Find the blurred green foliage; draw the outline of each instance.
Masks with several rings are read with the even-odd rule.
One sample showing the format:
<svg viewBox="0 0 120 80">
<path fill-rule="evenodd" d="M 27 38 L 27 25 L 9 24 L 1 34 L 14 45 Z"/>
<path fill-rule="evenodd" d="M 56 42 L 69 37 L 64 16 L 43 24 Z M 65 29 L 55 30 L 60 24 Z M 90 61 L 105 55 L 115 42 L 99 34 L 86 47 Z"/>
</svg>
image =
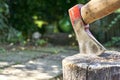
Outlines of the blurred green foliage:
<svg viewBox="0 0 120 80">
<path fill-rule="evenodd" d="M 72 30 L 72 26 L 68 17 L 66 17 L 62 18 L 59 22 L 59 25 L 60 29 L 62 32 L 66 32 L 70 33 Z"/>
<path fill-rule="evenodd" d="M 56 1 L 48 0 L 10 0 L 9 3 L 11 14 L 9 15 L 11 15 L 10 22 L 14 28 L 20 31 L 27 37 L 31 36 L 32 33 L 38 30 L 41 32 L 45 32 L 45 31 L 42 26 L 44 24 L 48 25 L 52 24 L 57 23 L 56 25 L 58 25 L 58 21 L 64 17 L 64 15 L 67 15 L 67 12 L 70 7 L 75 4 L 76 4 L 76 1 L 72 0 L 54 0 Z"/>
<path fill-rule="evenodd" d="M 0 41 L 2 41 L 7 37 L 6 33 L 8 32 L 8 21 L 7 17 L 9 13 L 9 9 L 7 3 L 6 5 L 5 0 L 0 0 L 0 33 L 1 37 L 0 35 Z"/>
<path fill-rule="evenodd" d="M 60 32 L 69 33 L 73 32 L 73 31 L 69 18 L 68 13 L 68 9 L 75 5 L 76 4 L 80 3 L 84 4 L 88 2 L 90 0 L 54 0 L 56 1 L 50 0 L 0 0 L 0 39 L 1 41 L 5 41 L 17 43 L 18 42 L 23 42 L 21 43 L 28 42 L 25 40 L 30 39 L 32 39 L 32 34 L 35 32 L 40 32 L 42 35 L 46 33 L 56 33 Z M 120 9 L 113 13 L 116 15 L 114 16 L 109 16 L 97 21 L 96 22 L 95 27 L 92 28 L 93 33 L 99 41 L 103 42 L 107 42 L 116 45 L 116 41 L 118 46 L 119 37 L 116 37 L 119 36 L 119 29 L 116 27 L 114 26 L 120 26 L 119 24 L 120 18 Z M 38 40 L 36 43 L 41 45 L 46 43 L 45 41 L 41 39 L 42 40 Z M 118 35 L 116 36 L 116 32 L 117 32 Z M 115 32 L 113 31 L 115 28 Z M 92 27 L 94 25 L 93 23 Z M 108 37 L 109 35 L 109 39 Z M 115 35 L 112 35 L 113 34 Z"/>
<path fill-rule="evenodd" d="M 68 17 L 68 9 L 70 8 L 79 2 L 82 3 L 84 3 L 88 1 L 86 0 L 76 0 L 78 1 L 70 0 L 54 0 L 56 1 L 48 0 L 8 0 L 7 2 L 9 6 L 10 14 L 9 23 L 12 27 L 11 31 L 10 32 L 14 30 L 14 37 L 12 33 L 9 33 L 9 35 L 7 39 L 9 41 L 15 42 L 18 41 L 23 41 L 23 39 L 31 39 L 32 34 L 37 31 L 38 31 L 42 34 L 49 32 L 48 33 L 54 32 L 53 33 L 59 32 L 63 32 L 68 33 L 72 32 L 72 29 L 71 24 Z M 16 33 L 17 32 L 19 33 Z"/>
<path fill-rule="evenodd" d="M 47 41 L 43 39 L 40 39 L 36 41 L 35 44 L 37 46 L 41 45 L 39 46 L 45 46 L 47 43 Z"/>
<path fill-rule="evenodd" d="M 105 46 L 110 47 L 120 47 L 120 37 L 112 37 L 111 41 L 108 41 L 105 45 Z"/>
</svg>

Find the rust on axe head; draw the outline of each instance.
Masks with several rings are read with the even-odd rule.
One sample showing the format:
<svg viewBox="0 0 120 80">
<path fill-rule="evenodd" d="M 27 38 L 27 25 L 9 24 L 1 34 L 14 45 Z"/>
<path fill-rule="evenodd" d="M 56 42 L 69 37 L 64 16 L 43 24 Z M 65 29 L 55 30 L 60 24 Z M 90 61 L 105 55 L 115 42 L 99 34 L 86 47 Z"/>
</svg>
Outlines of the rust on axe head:
<svg viewBox="0 0 120 80">
<path fill-rule="evenodd" d="M 81 15 L 81 11 L 80 11 L 82 7 L 82 5 L 80 4 L 78 4 L 76 5 L 70 9 L 69 10 L 69 14 L 71 22 L 77 38 L 80 50 L 80 53 L 87 54 L 94 54 L 98 55 L 103 53 L 106 49 L 102 46 L 103 45 L 99 43 L 94 37 L 89 30 L 89 25 L 84 24 L 84 20 L 83 22 Z"/>
</svg>

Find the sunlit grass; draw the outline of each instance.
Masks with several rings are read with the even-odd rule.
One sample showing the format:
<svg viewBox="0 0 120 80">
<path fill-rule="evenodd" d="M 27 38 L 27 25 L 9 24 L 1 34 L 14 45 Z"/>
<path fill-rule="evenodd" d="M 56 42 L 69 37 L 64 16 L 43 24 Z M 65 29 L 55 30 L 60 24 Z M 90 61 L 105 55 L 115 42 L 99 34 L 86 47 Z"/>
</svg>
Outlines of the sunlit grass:
<svg viewBox="0 0 120 80">
<path fill-rule="evenodd" d="M 116 13 L 120 13 L 120 9 L 119 9 L 114 12 Z"/>
<path fill-rule="evenodd" d="M 43 24 L 47 24 L 48 23 L 42 20 L 40 20 L 39 21 L 38 16 L 33 16 L 34 22 L 39 28 L 41 28 Z"/>
<path fill-rule="evenodd" d="M 40 29 L 44 23 L 45 24 L 47 23 L 41 20 L 35 20 L 34 23 L 37 24 L 37 25 Z"/>
</svg>

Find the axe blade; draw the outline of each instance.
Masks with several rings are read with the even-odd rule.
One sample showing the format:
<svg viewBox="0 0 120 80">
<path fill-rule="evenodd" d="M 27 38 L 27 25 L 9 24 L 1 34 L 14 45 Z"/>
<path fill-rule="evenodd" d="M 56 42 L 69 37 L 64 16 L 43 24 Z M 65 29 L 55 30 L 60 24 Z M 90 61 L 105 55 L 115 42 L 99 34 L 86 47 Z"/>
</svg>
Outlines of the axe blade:
<svg viewBox="0 0 120 80">
<path fill-rule="evenodd" d="M 69 14 L 71 22 L 77 38 L 79 46 L 80 52 L 80 53 L 87 54 L 94 54 L 99 55 L 103 53 L 106 49 L 105 50 L 104 46 L 101 46 L 103 45 L 99 43 L 91 33 L 89 30 L 89 25 L 84 24 L 84 21 L 82 19 L 80 10 L 81 10 L 82 5 L 80 4 L 78 4 L 76 5 L 70 9 L 69 10 Z"/>
</svg>

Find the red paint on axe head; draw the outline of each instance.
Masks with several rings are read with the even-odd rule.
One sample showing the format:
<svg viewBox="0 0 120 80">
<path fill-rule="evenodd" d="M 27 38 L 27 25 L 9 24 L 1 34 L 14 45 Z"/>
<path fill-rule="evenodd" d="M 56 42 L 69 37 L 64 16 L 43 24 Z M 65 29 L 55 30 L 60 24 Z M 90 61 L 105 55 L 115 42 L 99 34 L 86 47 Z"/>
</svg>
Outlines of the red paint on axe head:
<svg viewBox="0 0 120 80">
<path fill-rule="evenodd" d="M 69 9 L 69 14 L 72 25 L 74 25 L 74 22 L 79 19 L 82 19 L 81 15 L 81 11 L 80 13 L 82 5 L 80 4 L 78 4 Z"/>
</svg>

